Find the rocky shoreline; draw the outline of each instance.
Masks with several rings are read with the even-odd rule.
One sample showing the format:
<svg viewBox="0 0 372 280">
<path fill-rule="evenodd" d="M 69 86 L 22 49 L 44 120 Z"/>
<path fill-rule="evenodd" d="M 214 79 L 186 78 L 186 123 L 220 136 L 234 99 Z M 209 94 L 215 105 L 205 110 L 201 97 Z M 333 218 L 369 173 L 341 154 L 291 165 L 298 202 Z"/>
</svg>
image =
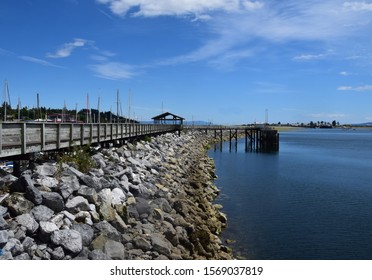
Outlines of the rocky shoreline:
<svg viewBox="0 0 372 280">
<path fill-rule="evenodd" d="M 85 174 L 77 170 L 73 165 L 54 161 L 42 162 L 23 172 L 19 178 L 5 172 L 0 175 L 0 259 L 26 260 L 31 259 L 51 259 L 55 260 L 76 259 L 101 260 L 105 259 L 150 260 L 232 259 L 231 250 L 222 244 L 219 236 L 226 224 L 226 216 L 220 211 L 221 206 L 212 204 L 219 191 L 213 184 L 215 178 L 213 160 L 206 155 L 207 148 L 212 139 L 201 132 L 187 132 L 180 135 L 168 134 L 153 137 L 150 142 L 143 141 L 129 143 L 119 148 L 98 148 L 92 158 L 97 166 Z"/>
</svg>

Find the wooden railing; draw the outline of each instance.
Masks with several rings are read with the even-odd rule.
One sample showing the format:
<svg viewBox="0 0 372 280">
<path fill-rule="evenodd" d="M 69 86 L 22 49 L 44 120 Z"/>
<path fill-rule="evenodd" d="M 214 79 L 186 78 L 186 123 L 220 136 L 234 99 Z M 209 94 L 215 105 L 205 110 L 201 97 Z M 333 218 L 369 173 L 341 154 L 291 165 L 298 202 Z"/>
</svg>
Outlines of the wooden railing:
<svg viewBox="0 0 372 280">
<path fill-rule="evenodd" d="M 149 135 L 176 131 L 182 128 L 178 125 L 151 124 L 115 123 L 92 123 L 88 124 L 78 123 L 56 123 L 22 122 L 4 122 L 0 124 L 0 158 L 15 156 L 44 151 L 48 151 L 66 148 L 73 146 L 91 144 L 109 141 L 120 140 Z"/>
</svg>

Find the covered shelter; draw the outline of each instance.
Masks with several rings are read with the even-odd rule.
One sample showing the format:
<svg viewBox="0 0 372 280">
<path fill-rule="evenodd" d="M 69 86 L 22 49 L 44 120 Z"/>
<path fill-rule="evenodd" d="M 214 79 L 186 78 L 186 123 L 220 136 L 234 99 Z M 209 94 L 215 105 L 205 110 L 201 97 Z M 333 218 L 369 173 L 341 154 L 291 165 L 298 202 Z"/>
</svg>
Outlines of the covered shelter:
<svg viewBox="0 0 372 280">
<path fill-rule="evenodd" d="M 183 124 L 184 118 L 181 117 L 176 115 L 169 112 L 165 112 L 165 113 L 159 115 L 152 118 L 154 120 L 154 124 L 177 124 L 182 126 Z"/>
</svg>

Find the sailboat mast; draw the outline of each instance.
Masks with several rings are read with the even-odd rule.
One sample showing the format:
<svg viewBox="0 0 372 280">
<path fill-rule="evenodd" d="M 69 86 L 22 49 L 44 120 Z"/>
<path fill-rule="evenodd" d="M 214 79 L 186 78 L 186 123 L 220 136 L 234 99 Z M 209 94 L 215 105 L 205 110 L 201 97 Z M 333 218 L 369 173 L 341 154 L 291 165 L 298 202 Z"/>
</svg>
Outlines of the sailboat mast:
<svg viewBox="0 0 372 280">
<path fill-rule="evenodd" d="M 21 108 L 21 104 L 20 97 L 18 97 L 18 109 L 17 107 L 18 111 L 18 121 L 22 120 L 21 119 L 20 112 Z"/>
<path fill-rule="evenodd" d="M 119 121 L 119 89 L 117 89 L 117 124 Z"/>
<path fill-rule="evenodd" d="M 86 110 L 86 123 L 89 123 L 89 94 L 87 94 L 86 101 L 86 107 L 87 105 Z"/>
<path fill-rule="evenodd" d="M 8 84 L 7 80 L 5 80 L 4 89 L 4 122 L 8 121 L 7 120 L 7 104 L 8 88 Z"/>
<path fill-rule="evenodd" d="M 100 97 L 98 97 L 98 109 L 97 107 L 98 111 L 98 121 L 96 122 L 100 123 Z"/>
<path fill-rule="evenodd" d="M 40 119 L 42 118 L 40 112 L 40 104 L 39 93 L 37 93 L 37 114 L 36 119 Z"/>
<path fill-rule="evenodd" d="M 128 99 L 128 120 L 130 123 L 131 113 L 131 91 L 129 88 Z"/>
</svg>

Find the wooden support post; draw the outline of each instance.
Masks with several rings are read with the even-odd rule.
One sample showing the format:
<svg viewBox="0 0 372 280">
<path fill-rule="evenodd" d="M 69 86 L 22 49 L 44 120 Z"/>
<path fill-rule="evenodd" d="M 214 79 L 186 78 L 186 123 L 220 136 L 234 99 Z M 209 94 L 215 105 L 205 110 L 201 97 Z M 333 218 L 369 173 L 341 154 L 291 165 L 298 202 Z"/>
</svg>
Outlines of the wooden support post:
<svg viewBox="0 0 372 280">
<path fill-rule="evenodd" d="M 231 129 L 229 129 L 229 149 L 230 153 L 232 149 L 232 136 Z"/>
<path fill-rule="evenodd" d="M 13 163 L 13 172 L 12 172 L 14 176 L 19 177 L 20 177 L 21 173 L 21 161 L 19 160 L 14 160 Z"/>
</svg>

